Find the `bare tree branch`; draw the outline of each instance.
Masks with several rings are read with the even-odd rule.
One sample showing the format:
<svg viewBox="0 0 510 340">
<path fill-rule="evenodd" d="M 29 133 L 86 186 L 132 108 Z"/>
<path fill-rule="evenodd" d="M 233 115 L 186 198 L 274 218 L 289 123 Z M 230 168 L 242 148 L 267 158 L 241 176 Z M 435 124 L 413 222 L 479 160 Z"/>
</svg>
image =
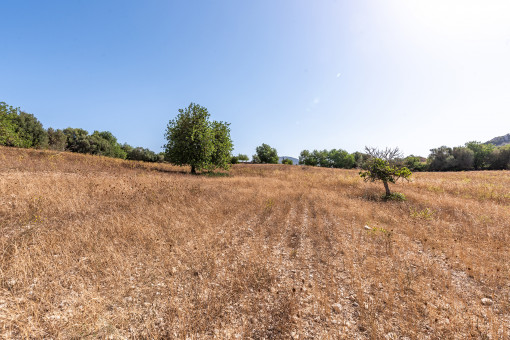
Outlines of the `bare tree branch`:
<svg viewBox="0 0 510 340">
<path fill-rule="evenodd" d="M 403 156 L 402 152 L 400 151 L 398 147 L 394 148 L 388 148 L 388 147 L 382 150 L 374 147 L 367 147 L 366 145 L 365 149 L 366 153 L 370 156 L 374 158 L 379 158 L 390 162 L 399 158 L 402 158 Z"/>
</svg>

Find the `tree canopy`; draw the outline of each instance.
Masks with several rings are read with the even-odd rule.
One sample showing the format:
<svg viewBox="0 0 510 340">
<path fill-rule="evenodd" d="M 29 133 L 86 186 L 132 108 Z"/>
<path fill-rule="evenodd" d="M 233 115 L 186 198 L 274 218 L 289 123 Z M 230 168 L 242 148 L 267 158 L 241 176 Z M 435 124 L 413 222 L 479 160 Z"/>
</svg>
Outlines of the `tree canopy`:
<svg viewBox="0 0 510 340">
<path fill-rule="evenodd" d="M 398 148 L 381 150 L 374 148 L 368 148 L 367 146 L 366 151 L 371 157 L 365 165 L 363 170 L 359 172 L 360 177 L 367 181 L 382 181 L 385 189 L 385 198 L 390 198 L 392 195 L 388 183 L 395 183 L 400 179 L 410 180 L 411 172 L 407 167 L 399 166 L 393 161 L 402 158 Z"/>
<path fill-rule="evenodd" d="M 230 162 L 233 145 L 230 136 L 230 132 L 229 123 L 212 121 L 214 122 L 209 121 L 210 115 L 207 109 L 197 104 L 191 103 L 186 109 L 179 109 L 179 113 L 176 118 L 169 121 L 165 135 L 167 142 L 165 149 L 165 156 L 168 161 L 177 165 L 190 165 L 192 174 L 201 169 L 212 169 L 217 167 L 227 169 Z"/>
<path fill-rule="evenodd" d="M 278 164 L 279 159 L 277 151 L 275 148 L 273 148 L 267 144 L 263 143 L 262 145 L 257 147 L 256 150 L 256 155 L 253 156 L 254 163 L 259 163 Z"/>
</svg>

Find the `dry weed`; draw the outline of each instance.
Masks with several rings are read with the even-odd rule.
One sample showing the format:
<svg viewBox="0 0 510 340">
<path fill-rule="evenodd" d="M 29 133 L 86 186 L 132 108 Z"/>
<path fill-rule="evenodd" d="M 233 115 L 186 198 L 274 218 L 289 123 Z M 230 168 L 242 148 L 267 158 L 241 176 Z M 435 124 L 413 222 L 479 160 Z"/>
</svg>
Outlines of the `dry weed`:
<svg viewBox="0 0 510 340">
<path fill-rule="evenodd" d="M 83 155 L 1 147 L 0 152 L 0 333 L 3 338 L 240 338 L 265 339 L 280 338 L 411 339 L 480 338 L 504 339 L 510 337 L 510 172 L 418 173 L 412 182 L 394 187 L 408 197 L 407 202 L 383 202 L 378 198 L 383 191 L 382 185 L 363 183 L 355 171 L 272 165 L 236 165 L 227 177 L 191 176 L 186 169 L 163 164 L 150 164 Z"/>
</svg>

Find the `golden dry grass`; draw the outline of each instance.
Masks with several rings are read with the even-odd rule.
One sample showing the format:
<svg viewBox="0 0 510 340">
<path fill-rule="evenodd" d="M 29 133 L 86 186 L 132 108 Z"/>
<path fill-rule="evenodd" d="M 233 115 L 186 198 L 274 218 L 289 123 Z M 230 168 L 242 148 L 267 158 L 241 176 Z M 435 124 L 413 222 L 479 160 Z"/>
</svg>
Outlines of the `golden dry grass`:
<svg viewBox="0 0 510 340">
<path fill-rule="evenodd" d="M 82 155 L 0 147 L 0 333 L 2 338 L 201 338 L 398 339 L 448 339 L 481 338 L 504 339 L 510 336 L 510 172 L 417 173 L 412 182 L 391 187 L 407 196 L 407 202 L 383 202 L 378 197 L 384 192 L 381 184 L 364 184 L 355 171 L 276 165 L 236 165 L 227 177 L 190 176 L 185 169 L 163 164 L 148 164 Z M 482 304 L 482 298 L 490 298 L 493 304 Z"/>
</svg>

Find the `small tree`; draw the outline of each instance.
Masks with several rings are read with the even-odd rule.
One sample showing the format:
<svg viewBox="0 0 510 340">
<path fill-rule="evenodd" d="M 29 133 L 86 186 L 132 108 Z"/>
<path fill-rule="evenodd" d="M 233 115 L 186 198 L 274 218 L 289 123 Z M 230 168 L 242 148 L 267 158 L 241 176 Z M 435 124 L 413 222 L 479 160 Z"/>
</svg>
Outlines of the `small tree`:
<svg viewBox="0 0 510 340">
<path fill-rule="evenodd" d="M 227 169 L 230 161 L 230 154 L 233 148 L 232 142 L 230 138 L 230 131 L 228 123 L 208 121 L 210 116 L 206 108 L 196 104 L 192 103 L 185 109 L 179 109 L 179 113 L 175 119 L 169 121 L 165 135 L 168 142 L 165 147 L 165 153 L 166 159 L 172 163 L 179 165 L 191 165 L 191 173 L 195 174 L 199 169 L 219 167 Z"/>
<path fill-rule="evenodd" d="M 238 154 L 237 158 L 238 158 L 239 161 L 245 162 L 249 161 L 249 157 L 245 154 Z"/>
<path fill-rule="evenodd" d="M 258 157 L 258 162 L 261 163 L 278 164 L 279 158 L 276 149 L 273 148 L 266 144 L 262 144 L 262 145 L 256 148 L 256 155 L 253 156 L 254 162 Z"/>
<path fill-rule="evenodd" d="M 282 162 L 282 164 L 291 165 L 293 165 L 293 161 L 290 159 L 283 159 Z"/>
<path fill-rule="evenodd" d="M 379 150 L 375 148 L 370 148 L 366 147 L 365 150 L 371 157 L 366 163 L 363 170 L 358 173 L 364 180 L 373 182 L 378 181 L 382 181 L 385 189 L 385 198 L 391 198 L 392 194 L 389 188 L 389 183 L 396 183 L 399 179 L 408 180 L 411 175 L 411 171 L 406 167 L 402 167 L 395 164 L 394 160 L 402 157 L 398 149 L 399 148 L 391 149 Z"/>
</svg>

